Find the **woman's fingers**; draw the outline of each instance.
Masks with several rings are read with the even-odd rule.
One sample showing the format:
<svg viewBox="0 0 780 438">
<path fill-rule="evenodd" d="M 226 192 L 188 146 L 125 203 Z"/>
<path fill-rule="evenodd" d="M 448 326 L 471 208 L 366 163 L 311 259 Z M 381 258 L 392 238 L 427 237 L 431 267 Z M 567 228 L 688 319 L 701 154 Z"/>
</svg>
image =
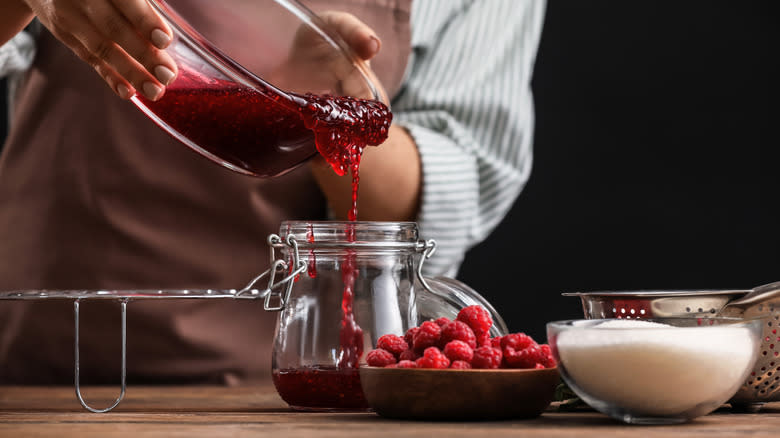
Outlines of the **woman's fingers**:
<svg viewBox="0 0 780 438">
<path fill-rule="evenodd" d="M 99 70 L 105 63 L 134 88 L 149 99 L 156 100 L 162 95 L 164 88 L 163 84 L 154 77 L 146 68 L 133 58 L 115 41 L 107 37 L 90 22 L 79 23 L 80 31 L 75 36 L 82 48 L 76 52 L 82 59 L 93 67 L 106 80 L 106 72 Z M 119 89 L 114 89 L 120 94 Z M 113 84 L 109 82 L 110 87 Z"/>
<path fill-rule="evenodd" d="M 164 49 L 168 46 L 172 39 L 172 32 L 167 24 L 156 12 L 148 2 L 147 0 L 112 0 L 114 5 L 130 23 L 140 35 L 148 40 L 159 49 Z"/>
<path fill-rule="evenodd" d="M 137 91 L 153 101 L 163 96 L 165 87 L 175 79 L 177 67 L 171 56 L 162 49 L 170 43 L 172 34 L 166 23 L 145 0 L 26 0 L 41 22 L 46 27 L 82 59 L 91 65 L 120 97 L 129 98 Z"/>
<path fill-rule="evenodd" d="M 353 15 L 345 12 L 327 11 L 320 15 L 327 25 L 337 32 L 361 59 L 368 60 L 377 54 L 381 47 L 381 43 L 379 39 L 370 27 Z"/>
<path fill-rule="evenodd" d="M 76 38 L 69 34 L 57 37 L 67 46 L 80 58 L 92 67 L 108 85 L 118 97 L 128 99 L 135 94 L 135 90 L 131 84 L 104 61 L 99 59 Z"/>
<path fill-rule="evenodd" d="M 353 50 L 366 63 L 377 54 L 381 47 L 381 42 L 372 29 L 352 14 L 341 12 L 330 11 L 322 13 L 321 17 L 330 28 L 339 34 L 342 38 Z M 386 92 L 369 66 L 362 72 L 358 71 L 349 63 L 345 63 L 342 57 L 331 59 L 329 66 L 337 75 L 340 79 L 343 90 L 348 94 L 356 97 L 369 98 L 375 98 L 374 92 L 378 93 L 378 97 L 384 102 L 388 102 Z M 367 75 L 369 80 L 378 88 L 374 90 L 369 89 L 363 75 Z"/>
<path fill-rule="evenodd" d="M 155 100 L 161 97 L 165 86 L 172 82 L 176 74 L 176 64 L 166 52 L 153 46 L 150 39 L 142 37 L 142 31 L 136 27 L 110 2 L 98 2 L 87 9 L 88 18 L 94 26 L 91 30 L 88 25 L 83 29 L 81 41 L 95 55 L 109 64 L 147 98 Z M 145 21 L 147 27 L 159 26 L 159 16 L 149 7 L 145 14 L 152 16 Z M 127 0 L 127 3 L 135 3 L 135 0 Z M 136 20 L 144 20 L 136 16 Z M 92 31 L 96 28 L 97 32 Z"/>
</svg>

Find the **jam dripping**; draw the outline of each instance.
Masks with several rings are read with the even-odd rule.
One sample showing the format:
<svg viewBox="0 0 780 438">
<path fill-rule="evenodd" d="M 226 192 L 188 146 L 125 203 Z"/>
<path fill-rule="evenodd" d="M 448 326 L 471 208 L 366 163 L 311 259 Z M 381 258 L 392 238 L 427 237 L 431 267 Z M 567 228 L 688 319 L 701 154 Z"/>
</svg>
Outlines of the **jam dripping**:
<svg viewBox="0 0 780 438">
<path fill-rule="evenodd" d="M 352 176 L 352 207 L 348 214 L 348 220 L 357 221 L 357 205 L 359 181 L 359 169 L 363 150 L 368 145 L 377 145 L 386 140 L 393 115 L 382 102 L 345 97 L 323 96 L 307 94 L 303 97 L 295 95 L 299 100 L 301 116 L 306 127 L 315 133 L 315 142 L 319 152 L 339 176 L 343 176 L 350 172 Z"/>
</svg>

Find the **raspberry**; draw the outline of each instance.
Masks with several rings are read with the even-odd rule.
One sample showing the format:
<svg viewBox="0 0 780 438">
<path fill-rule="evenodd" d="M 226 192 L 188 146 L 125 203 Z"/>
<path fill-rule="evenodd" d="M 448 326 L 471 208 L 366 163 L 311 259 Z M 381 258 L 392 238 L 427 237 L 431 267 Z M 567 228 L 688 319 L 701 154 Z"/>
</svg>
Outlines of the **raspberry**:
<svg viewBox="0 0 780 438">
<path fill-rule="evenodd" d="M 543 364 L 539 363 L 537 363 L 534 368 L 537 369 L 544 369 L 546 368 Z"/>
<path fill-rule="evenodd" d="M 447 344 L 444 349 L 444 354 L 452 361 L 464 361 L 470 363 L 473 357 L 473 350 L 466 342 L 455 340 L 448 343 Z"/>
<path fill-rule="evenodd" d="M 550 346 L 546 344 L 542 344 L 540 347 L 543 356 L 543 360 L 538 363 L 537 366 L 540 362 L 545 368 L 553 368 L 557 366 L 557 363 L 552 353 Z"/>
<path fill-rule="evenodd" d="M 451 321 L 447 318 L 445 317 L 441 317 L 437 319 L 434 322 L 441 327 L 443 327 Z"/>
<path fill-rule="evenodd" d="M 399 361 L 414 361 L 416 360 L 421 356 L 415 352 L 415 351 L 411 349 L 408 349 L 403 352 L 398 357 Z"/>
<path fill-rule="evenodd" d="M 502 337 L 495 337 L 490 339 L 490 347 L 491 345 L 494 349 L 495 348 L 501 349 L 501 343 Z"/>
<path fill-rule="evenodd" d="M 426 321 L 421 324 L 418 331 L 414 334 L 413 347 L 417 352 L 422 351 L 429 347 L 436 346 L 439 341 L 441 333 L 441 329 L 434 321 Z"/>
<path fill-rule="evenodd" d="M 436 347 L 429 347 L 425 349 L 423 356 L 416 361 L 416 366 L 419 368 L 447 369 L 450 365 L 450 360 Z"/>
<path fill-rule="evenodd" d="M 464 341 L 471 349 L 476 348 L 477 345 L 474 333 L 468 325 L 460 321 L 453 321 L 442 327 L 440 342 L 445 345 L 454 340 Z"/>
<path fill-rule="evenodd" d="M 408 329 L 404 336 L 404 340 L 411 349 L 413 345 L 413 340 L 414 334 L 420 329 L 417 327 L 411 327 L 413 328 Z"/>
<path fill-rule="evenodd" d="M 492 325 L 492 320 L 488 312 L 482 307 L 477 305 L 473 305 L 465 308 L 460 311 L 456 319 L 463 322 L 470 326 L 471 328 L 478 337 L 484 333 L 487 333 Z"/>
<path fill-rule="evenodd" d="M 489 333 L 486 332 L 476 336 L 478 346 L 493 346 L 492 343 L 493 337 L 491 340 Z"/>
<path fill-rule="evenodd" d="M 507 349 L 504 358 L 506 365 L 511 368 L 534 368 L 537 363 L 541 363 L 543 364 L 546 358 L 541 349 L 538 345 L 532 345 L 520 351 Z"/>
<path fill-rule="evenodd" d="M 523 333 L 516 333 L 503 336 L 500 342 L 504 359 L 504 365 L 508 368 L 533 368 L 537 360 L 528 356 L 529 353 L 522 352 L 530 348 L 538 348 L 538 344 L 530 337 Z"/>
<path fill-rule="evenodd" d="M 401 353 L 409 348 L 408 344 L 404 340 L 404 339 L 396 335 L 389 334 L 381 336 L 378 340 L 376 347 L 391 352 L 397 359 Z"/>
<path fill-rule="evenodd" d="M 366 359 L 369 366 L 384 367 L 388 365 L 396 364 L 396 360 L 392 353 L 382 349 L 376 349 L 372 350 L 367 354 Z"/>
<path fill-rule="evenodd" d="M 473 368 L 484 369 L 496 369 L 501 366 L 502 356 L 501 350 L 488 346 L 483 346 L 474 350 L 473 357 L 471 364 Z"/>
<path fill-rule="evenodd" d="M 472 367 L 468 362 L 457 360 L 458 361 L 453 361 L 450 366 L 451 369 L 471 369 Z"/>
<path fill-rule="evenodd" d="M 511 334 L 501 337 L 500 345 L 503 350 L 509 349 L 514 350 L 524 350 L 524 349 L 537 344 L 531 337 L 523 333 L 514 333 L 516 334 Z M 506 351 L 503 352 L 506 354 Z"/>
<path fill-rule="evenodd" d="M 417 366 L 415 362 L 410 360 L 402 360 L 397 363 L 397 368 L 417 368 Z"/>
</svg>

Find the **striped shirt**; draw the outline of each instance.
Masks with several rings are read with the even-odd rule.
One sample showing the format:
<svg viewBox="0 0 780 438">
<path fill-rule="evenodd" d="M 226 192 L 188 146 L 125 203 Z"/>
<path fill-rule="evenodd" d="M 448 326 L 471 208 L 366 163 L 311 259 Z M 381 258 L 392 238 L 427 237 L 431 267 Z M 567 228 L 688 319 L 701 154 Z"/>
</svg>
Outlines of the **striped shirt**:
<svg viewBox="0 0 780 438">
<path fill-rule="evenodd" d="M 423 181 L 420 210 L 417 220 L 422 238 L 437 240 L 437 252 L 425 265 L 426 275 L 446 275 L 454 277 L 468 249 L 485 239 L 504 217 L 527 181 L 531 171 L 534 116 L 530 82 L 544 16 L 545 0 L 416 0 L 412 8 L 412 54 L 402 89 L 391 103 L 396 123 L 406 128 L 415 140 L 421 156 Z M 0 47 L 0 76 L 22 72 L 30 66 L 34 52 L 33 39 L 23 33 Z"/>
<path fill-rule="evenodd" d="M 454 276 L 468 249 L 485 239 L 504 217 L 528 180 L 531 168 L 534 116 L 530 82 L 542 26 L 545 6 L 544 0 L 417 0 L 412 5 L 412 58 L 402 92 L 391 102 L 396 121 L 408 129 L 417 144 L 421 156 L 423 181 L 420 212 L 418 220 L 421 236 L 437 240 L 437 253 L 425 265 L 426 274 Z"/>
</svg>

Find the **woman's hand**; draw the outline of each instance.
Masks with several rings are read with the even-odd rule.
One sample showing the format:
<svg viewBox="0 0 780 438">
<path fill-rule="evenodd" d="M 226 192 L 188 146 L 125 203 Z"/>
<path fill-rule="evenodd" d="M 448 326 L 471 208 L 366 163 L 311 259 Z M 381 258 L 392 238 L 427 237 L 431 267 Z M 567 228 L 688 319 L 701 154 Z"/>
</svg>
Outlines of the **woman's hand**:
<svg viewBox="0 0 780 438">
<path fill-rule="evenodd" d="M 164 50 L 171 41 L 172 31 L 146 0 L 23 0 L 46 28 L 83 60 L 92 66 L 117 95 L 125 99 L 132 97 L 137 91 L 151 100 L 157 100 L 163 95 L 165 86 L 172 82 L 177 73 L 176 63 Z"/>
<path fill-rule="evenodd" d="M 295 92 L 319 92 L 323 90 L 360 98 L 373 98 L 372 90 L 368 88 L 360 70 L 356 69 L 351 60 L 345 57 L 340 50 L 335 48 L 310 27 L 302 24 L 296 32 L 286 59 L 279 67 L 266 78 L 273 84 L 282 89 Z M 377 54 L 381 46 L 381 42 L 372 29 L 353 15 L 345 12 L 327 11 L 319 14 L 328 30 L 340 36 L 350 47 L 359 59 L 367 62 Z M 365 72 L 377 87 L 381 98 L 386 101 L 385 91 L 371 70 L 367 68 Z"/>
</svg>

